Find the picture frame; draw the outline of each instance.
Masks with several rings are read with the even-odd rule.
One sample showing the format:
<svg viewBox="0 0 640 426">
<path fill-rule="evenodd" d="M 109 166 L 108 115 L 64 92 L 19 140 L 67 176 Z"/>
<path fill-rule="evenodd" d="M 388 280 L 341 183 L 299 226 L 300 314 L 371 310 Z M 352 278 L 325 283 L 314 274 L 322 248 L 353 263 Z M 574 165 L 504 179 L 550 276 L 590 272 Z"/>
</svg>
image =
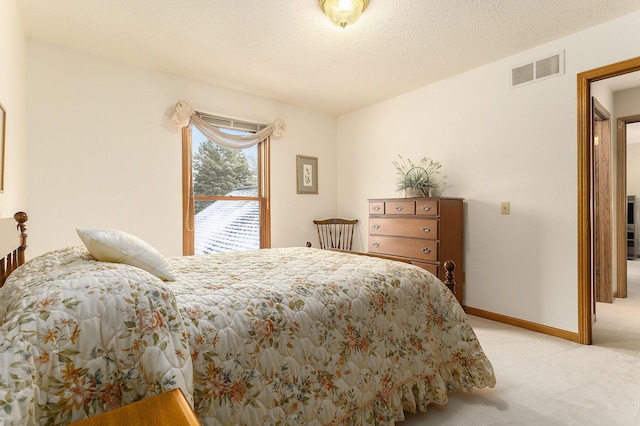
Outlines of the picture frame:
<svg viewBox="0 0 640 426">
<path fill-rule="evenodd" d="M 6 123 L 6 111 L 0 102 L 0 192 L 4 192 L 4 186 L 5 164 L 5 145 Z"/>
<path fill-rule="evenodd" d="M 318 194 L 318 158 L 316 157 L 297 155 L 296 158 L 296 170 L 297 192 L 299 194 Z"/>
</svg>

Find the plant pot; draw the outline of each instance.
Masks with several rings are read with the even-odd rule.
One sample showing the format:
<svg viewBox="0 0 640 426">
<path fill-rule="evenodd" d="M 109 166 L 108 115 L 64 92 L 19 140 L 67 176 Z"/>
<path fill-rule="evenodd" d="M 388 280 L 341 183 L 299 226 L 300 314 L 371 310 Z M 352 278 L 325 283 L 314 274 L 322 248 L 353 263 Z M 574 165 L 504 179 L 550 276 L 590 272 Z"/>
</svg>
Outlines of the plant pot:
<svg viewBox="0 0 640 426">
<path fill-rule="evenodd" d="M 424 196 L 421 190 L 417 188 L 405 188 L 404 190 L 404 194 L 405 198 L 413 198 L 422 197 Z"/>
</svg>

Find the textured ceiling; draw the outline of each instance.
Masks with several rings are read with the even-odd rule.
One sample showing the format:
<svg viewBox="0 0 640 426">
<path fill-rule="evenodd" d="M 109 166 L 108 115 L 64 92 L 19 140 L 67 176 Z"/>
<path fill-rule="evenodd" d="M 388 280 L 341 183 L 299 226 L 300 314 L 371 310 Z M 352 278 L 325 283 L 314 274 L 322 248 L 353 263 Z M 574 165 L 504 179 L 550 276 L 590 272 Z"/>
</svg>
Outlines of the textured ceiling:
<svg viewBox="0 0 640 426">
<path fill-rule="evenodd" d="M 31 38 L 120 61 L 150 68 L 334 115 L 345 113 L 398 95 L 541 44 L 639 10 L 640 0 L 372 0 L 357 24 L 343 29 L 335 26 L 324 16 L 314 0 L 16 0 L 26 34 Z"/>
</svg>

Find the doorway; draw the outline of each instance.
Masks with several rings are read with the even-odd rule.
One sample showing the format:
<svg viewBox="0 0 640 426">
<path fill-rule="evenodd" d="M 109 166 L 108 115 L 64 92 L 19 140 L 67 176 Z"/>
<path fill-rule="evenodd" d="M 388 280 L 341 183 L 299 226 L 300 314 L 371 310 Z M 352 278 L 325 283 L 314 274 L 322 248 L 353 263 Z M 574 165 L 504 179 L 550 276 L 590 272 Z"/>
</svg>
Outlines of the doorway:
<svg viewBox="0 0 640 426">
<path fill-rule="evenodd" d="M 591 226 L 594 222 L 594 213 L 592 196 L 594 179 L 592 167 L 594 159 L 591 138 L 591 83 L 609 78 L 640 71 L 640 57 L 580 73 L 577 77 L 578 103 L 578 239 L 578 342 L 584 344 L 592 344 L 592 329 L 594 297 L 593 287 L 594 279 L 594 246 Z M 626 203 L 626 199 L 619 200 L 619 186 L 616 195 L 616 204 L 617 218 L 621 203 Z M 621 256 L 626 262 L 626 250 L 622 253 L 618 253 L 620 244 L 616 244 L 616 251 L 619 265 Z M 626 223 L 618 221 L 616 228 L 616 236 Z M 619 172 L 616 176 L 616 183 L 619 179 Z"/>
</svg>

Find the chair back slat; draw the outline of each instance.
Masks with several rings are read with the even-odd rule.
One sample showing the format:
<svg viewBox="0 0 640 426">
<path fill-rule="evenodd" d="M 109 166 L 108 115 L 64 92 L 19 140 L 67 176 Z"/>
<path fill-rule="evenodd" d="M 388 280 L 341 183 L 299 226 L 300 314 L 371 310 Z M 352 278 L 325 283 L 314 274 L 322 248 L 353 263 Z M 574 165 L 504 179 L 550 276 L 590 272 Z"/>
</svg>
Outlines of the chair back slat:
<svg viewBox="0 0 640 426">
<path fill-rule="evenodd" d="M 352 250 L 354 229 L 358 221 L 359 220 L 351 220 L 336 218 L 332 218 L 330 219 L 313 221 L 317 228 L 319 244 L 321 249 L 330 249 Z"/>
</svg>

